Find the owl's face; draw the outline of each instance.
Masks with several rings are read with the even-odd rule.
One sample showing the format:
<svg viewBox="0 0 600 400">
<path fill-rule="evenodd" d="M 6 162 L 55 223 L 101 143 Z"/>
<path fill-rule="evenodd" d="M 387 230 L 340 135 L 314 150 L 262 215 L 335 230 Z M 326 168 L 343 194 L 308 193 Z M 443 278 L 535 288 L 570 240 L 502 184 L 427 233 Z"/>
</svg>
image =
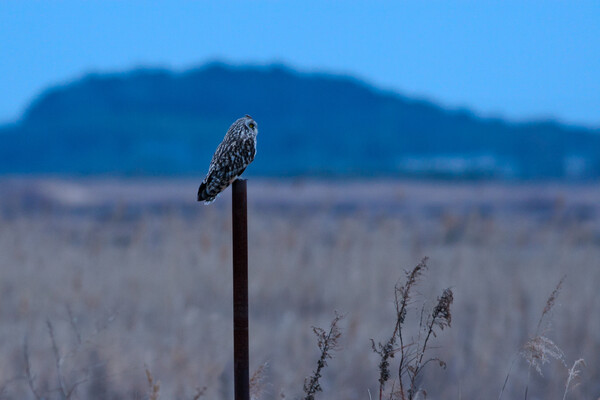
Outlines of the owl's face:
<svg viewBox="0 0 600 400">
<path fill-rule="evenodd" d="M 253 119 L 253 118 L 248 115 L 247 114 L 244 118 L 244 123 L 245 129 L 249 135 L 256 136 L 258 132 L 258 128 L 257 124 Z"/>
</svg>

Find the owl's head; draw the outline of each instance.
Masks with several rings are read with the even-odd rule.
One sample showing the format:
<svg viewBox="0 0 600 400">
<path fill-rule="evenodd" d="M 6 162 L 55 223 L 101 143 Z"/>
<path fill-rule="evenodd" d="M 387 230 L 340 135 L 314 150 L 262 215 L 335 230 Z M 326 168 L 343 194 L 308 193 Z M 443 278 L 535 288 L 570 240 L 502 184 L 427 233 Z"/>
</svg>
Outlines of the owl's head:
<svg viewBox="0 0 600 400">
<path fill-rule="evenodd" d="M 258 128 L 257 124 L 252 117 L 246 114 L 242 119 L 245 128 L 248 132 L 248 133 L 253 135 L 256 136 L 258 132 Z"/>
</svg>

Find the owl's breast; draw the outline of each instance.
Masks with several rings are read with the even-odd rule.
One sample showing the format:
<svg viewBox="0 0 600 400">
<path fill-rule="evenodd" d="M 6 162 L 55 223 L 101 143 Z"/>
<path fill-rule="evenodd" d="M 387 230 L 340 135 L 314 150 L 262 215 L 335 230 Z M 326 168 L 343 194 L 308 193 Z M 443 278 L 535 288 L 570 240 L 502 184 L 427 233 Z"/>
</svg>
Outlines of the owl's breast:
<svg viewBox="0 0 600 400">
<path fill-rule="evenodd" d="M 250 162 L 254 159 L 256 152 L 256 137 L 250 137 L 246 138 L 243 143 L 243 149 L 244 155 L 248 160 L 248 162 Z"/>
</svg>

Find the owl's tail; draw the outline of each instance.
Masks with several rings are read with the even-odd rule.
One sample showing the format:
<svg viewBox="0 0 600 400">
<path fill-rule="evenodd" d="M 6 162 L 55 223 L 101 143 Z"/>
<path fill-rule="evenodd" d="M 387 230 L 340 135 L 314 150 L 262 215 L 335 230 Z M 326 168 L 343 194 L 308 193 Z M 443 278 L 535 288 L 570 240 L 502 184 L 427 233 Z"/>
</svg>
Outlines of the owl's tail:
<svg viewBox="0 0 600 400">
<path fill-rule="evenodd" d="M 197 201 L 204 201 L 206 205 L 207 204 L 208 204 L 215 200 L 216 196 L 212 196 L 208 194 L 207 189 L 206 181 L 202 182 L 198 190 L 197 199 Z"/>
</svg>

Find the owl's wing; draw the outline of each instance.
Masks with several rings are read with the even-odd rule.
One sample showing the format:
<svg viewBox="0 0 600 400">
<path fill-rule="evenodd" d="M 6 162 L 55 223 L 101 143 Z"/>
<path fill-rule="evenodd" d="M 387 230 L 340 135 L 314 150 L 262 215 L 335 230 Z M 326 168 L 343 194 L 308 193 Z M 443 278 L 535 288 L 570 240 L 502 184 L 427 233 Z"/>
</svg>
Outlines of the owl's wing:
<svg viewBox="0 0 600 400">
<path fill-rule="evenodd" d="M 248 166 L 244 166 L 241 170 L 240 169 L 238 173 L 237 171 L 237 176 L 238 176 L 242 175 L 245 170 L 247 167 Z"/>
</svg>

